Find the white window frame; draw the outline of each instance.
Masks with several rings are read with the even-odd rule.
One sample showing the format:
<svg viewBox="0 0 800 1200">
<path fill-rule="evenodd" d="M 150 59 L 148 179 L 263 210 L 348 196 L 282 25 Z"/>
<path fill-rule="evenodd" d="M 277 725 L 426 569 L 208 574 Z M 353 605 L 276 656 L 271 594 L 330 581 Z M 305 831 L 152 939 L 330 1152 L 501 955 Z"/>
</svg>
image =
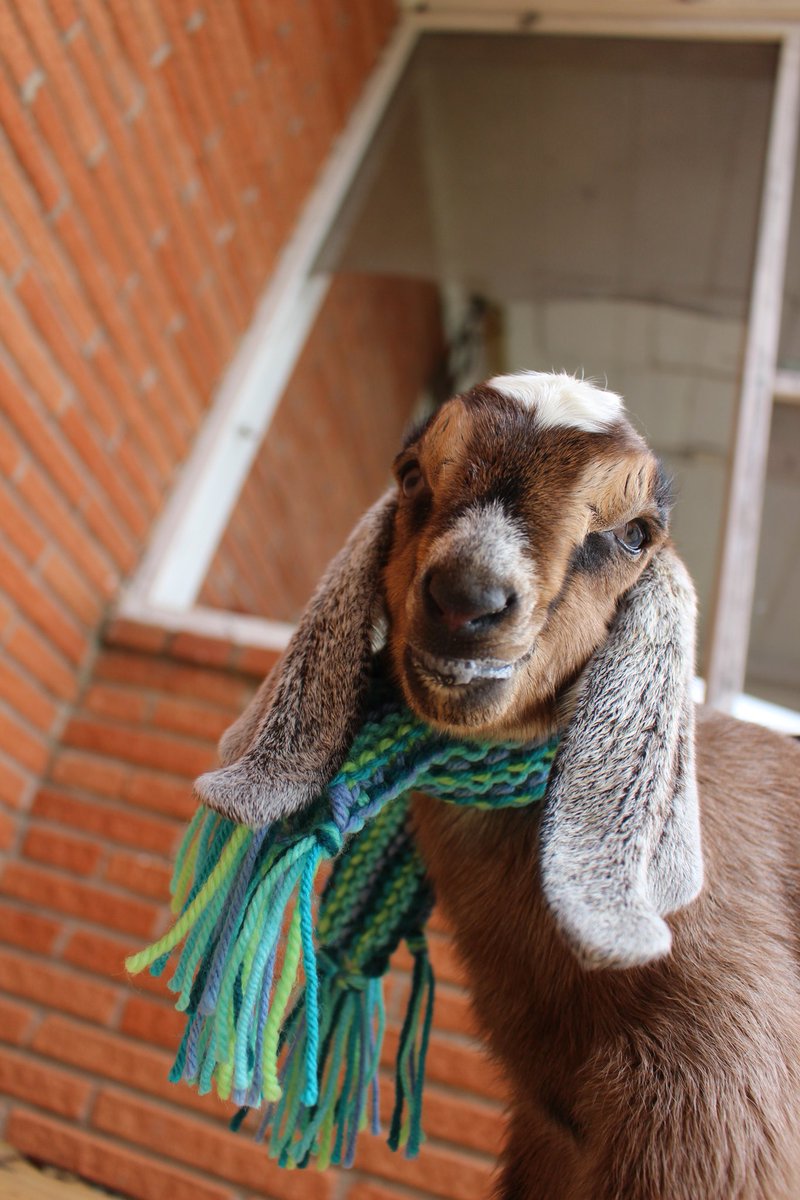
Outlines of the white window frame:
<svg viewBox="0 0 800 1200">
<path fill-rule="evenodd" d="M 800 372 L 777 371 L 777 353 L 800 106 L 800 3 L 793 0 L 711 0 L 688 13 L 673 0 L 538 0 L 535 15 L 518 3 L 500 9 L 495 0 L 432 0 L 427 5 L 405 0 L 393 35 L 320 174 L 240 346 L 224 378 L 136 574 L 120 598 L 116 612 L 125 618 L 167 629 L 223 638 L 242 645 L 283 649 L 293 629 L 289 624 L 197 605 L 197 596 L 269 424 L 330 286 L 330 277 L 313 271 L 315 263 L 420 36 L 427 32 L 470 32 L 773 42 L 780 48 L 759 219 L 744 367 L 729 478 L 728 502 L 710 641 L 707 699 L 720 708 L 752 711 L 751 698 L 742 698 L 763 501 L 771 409 L 774 397 L 791 403 L 800 400 Z M 800 733 L 800 715 L 772 706 L 760 707 L 775 710 L 765 724 L 787 724 Z"/>
</svg>

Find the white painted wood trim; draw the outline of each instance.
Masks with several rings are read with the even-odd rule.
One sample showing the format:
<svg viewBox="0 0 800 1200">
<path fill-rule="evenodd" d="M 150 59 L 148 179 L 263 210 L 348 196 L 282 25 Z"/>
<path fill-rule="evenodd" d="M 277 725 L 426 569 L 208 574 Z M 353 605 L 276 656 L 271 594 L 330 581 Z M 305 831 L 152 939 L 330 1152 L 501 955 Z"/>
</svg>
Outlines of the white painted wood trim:
<svg viewBox="0 0 800 1200">
<path fill-rule="evenodd" d="M 708 40 L 761 41 L 780 42 L 796 28 L 796 23 L 789 19 L 707 14 L 701 16 L 673 15 L 663 10 L 656 13 L 638 10 L 632 5 L 612 11 L 589 10 L 576 5 L 566 11 L 540 4 L 533 8 L 523 5 L 489 9 L 483 8 L 428 5 L 423 12 L 411 2 L 409 9 L 409 19 L 419 32 L 464 33 L 511 33 L 515 34 Z"/>
<path fill-rule="evenodd" d="M 761 699 L 750 694 L 740 693 L 734 697 L 731 706 L 731 714 L 739 719 L 764 726 L 780 733 L 800 737 L 800 712 Z M 700 677 L 695 677 L 693 681 L 692 696 L 696 703 L 701 704 L 706 701 L 706 681 Z"/>
<path fill-rule="evenodd" d="M 800 403 L 800 370 L 776 370 L 774 389 L 775 400 L 786 403 Z"/>
<path fill-rule="evenodd" d="M 119 616 L 142 625 L 151 625 L 157 628 L 175 633 L 189 633 L 208 638 L 219 639 L 241 647 L 283 651 L 295 629 L 293 625 L 256 616 L 202 606 L 196 606 L 186 611 L 158 607 L 130 596 L 125 605 L 118 608 L 117 612 Z"/>
<path fill-rule="evenodd" d="M 121 600 L 118 610 L 124 617 L 149 606 L 162 611 L 187 612 L 193 605 L 261 442 L 329 287 L 329 277 L 313 273 L 314 263 L 416 43 L 418 32 L 407 22 L 401 21 L 380 61 L 370 77 L 305 206 L 299 223 L 284 251 L 254 317 L 227 372 L 165 510 L 155 528 L 144 560 Z"/>
<path fill-rule="evenodd" d="M 707 677 L 709 704 L 729 710 L 744 684 L 753 603 L 781 319 L 784 280 L 793 194 L 795 161 L 800 117 L 800 30 L 795 30 L 782 44 L 772 108 L 741 387 L 711 631 Z"/>
</svg>

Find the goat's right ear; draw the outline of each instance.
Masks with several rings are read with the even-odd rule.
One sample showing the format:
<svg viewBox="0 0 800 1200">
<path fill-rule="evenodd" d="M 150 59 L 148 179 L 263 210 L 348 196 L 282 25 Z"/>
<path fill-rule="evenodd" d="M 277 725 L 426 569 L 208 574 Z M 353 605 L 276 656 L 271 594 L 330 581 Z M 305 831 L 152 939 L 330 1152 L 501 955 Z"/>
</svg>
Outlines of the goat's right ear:
<svg viewBox="0 0 800 1200">
<path fill-rule="evenodd" d="M 381 608 L 380 581 L 391 542 L 396 502 L 396 492 L 392 488 L 365 514 L 321 580 L 280 662 L 262 685 L 250 706 L 223 738 L 220 746 L 224 767 L 200 776 L 193 787 L 198 800 L 239 824 L 262 826 L 299 810 L 318 797 L 342 763 L 359 724 L 369 676 L 373 630 Z"/>
</svg>

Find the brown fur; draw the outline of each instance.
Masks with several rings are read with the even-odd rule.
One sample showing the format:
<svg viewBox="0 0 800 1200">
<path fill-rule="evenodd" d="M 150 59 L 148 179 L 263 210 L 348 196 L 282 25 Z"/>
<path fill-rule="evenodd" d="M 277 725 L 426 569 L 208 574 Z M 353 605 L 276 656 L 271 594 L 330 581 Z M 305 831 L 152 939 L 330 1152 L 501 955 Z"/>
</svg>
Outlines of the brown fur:
<svg viewBox="0 0 800 1200">
<path fill-rule="evenodd" d="M 701 898 L 669 919 L 674 941 L 670 956 L 635 969 L 586 971 L 572 954 L 543 896 L 539 866 L 539 815 L 535 809 L 485 814 L 417 797 L 414 811 L 419 844 L 468 970 L 475 1009 L 489 1046 L 512 1084 L 508 1142 L 497 1189 L 503 1200 L 778 1200 L 800 1196 L 800 983 L 798 941 L 800 838 L 795 820 L 800 749 L 767 731 L 707 712 L 698 725 L 697 753 L 707 880 Z M 530 535 L 537 593 L 532 612 L 492 640 L 491 654 L 516 656 L 519 643 L 534 635 L 541 650 L 511 697 L 503 692 L 469 722 L 485 733 L 524 737 L 557 726 L 571 682 L 603 635 L 620 596 L 644 562 L 570 575 L 567 558 L 593 519 L 599 529 L 654 510 L 654 461 L 626 426 L 605 442 L 571 430 L 549 430 L 521 461 L 513 461 L 516 416 L 511 412 L 508 440 L 484 433 L 480 397 L 472 415 L 460 410 L 461 465 L 444 486 L 426 434 L 421 462 L 439 482 L 424 521 L 401 502 L 385 584 L 390 617 L 392 662 L 410 703 L 428 719 L 460 732 L 457 705 L 408 685 L 407 641 L 426 636 L 415 599 L 431 547 L 455 507 L 507 472 L 523 482 L 518 494 Z M 663 543 L 664 531 L 655 527 L 652 549 Z M 463 463 L 478 463 L 465 483 Z M 448 419 L 447 406 L 432 428 Z"/>
<path fill-rule="evenodd" d="M 490 1047 L 511 1082 L 509 1137 L 497 1194 L 507 1200 L 787 1200 L 800 1196 L 800 987 L 798 933 L 800 835 L 795 818 L 800 750 L 785 739 L 708 711 L 697 725 L 697 747 L 707 882 L 700 899 L 669 920 L 674 936 L 671 956 L 630 971 L 584 971 L 566 946 L 543 899 L 538 876 L 537 813 L 533 810 L 487 814 L 450 808 L 420 796 L 414 803 L 418 840 L 468 970 L 474 1006 Z"/>
</svg>

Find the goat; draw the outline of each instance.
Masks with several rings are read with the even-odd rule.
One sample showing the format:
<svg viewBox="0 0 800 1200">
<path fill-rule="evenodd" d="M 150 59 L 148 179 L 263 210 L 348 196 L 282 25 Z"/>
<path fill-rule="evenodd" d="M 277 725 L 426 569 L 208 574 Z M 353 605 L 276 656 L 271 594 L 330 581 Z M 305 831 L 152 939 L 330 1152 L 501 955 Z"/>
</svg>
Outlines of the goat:
<svg viewBox="0 0 800 1200">
<path fill-rule="evenodd" d="M 659 464 L 625 416 L 620 397 L 568 376 L 528 373 L 499 377 L 447 402 L 405 445 L 395 463 L 396 484 L 363 520 L 325 576 L 282 661 L 220 744 L 224 768 L 197 781 L 199 797 L 236 819 L 259 823 L 300 807 L 315 795 L 341 762 L 358 722 L 377 631 L 384 630 L 384 662 L 413 711 L 454 736 L 527 740 L 561 730 L 562 740 L 543 807 L 485 812 L 415 797 L 413 812 L 419 846 L 468 971 L 474 1007 L 489 1047 L 511 1083 L 509 1126 L 496 1194 L 504 1200 L 777 1200 L 800 1197 L 800 839 L 796 819 L 800 747 L 765 730 L 701 709 L 697 723 L 689 694 L 694 656 L 695 593 L 669 538 L 669 487 Z"/>
</svg>

